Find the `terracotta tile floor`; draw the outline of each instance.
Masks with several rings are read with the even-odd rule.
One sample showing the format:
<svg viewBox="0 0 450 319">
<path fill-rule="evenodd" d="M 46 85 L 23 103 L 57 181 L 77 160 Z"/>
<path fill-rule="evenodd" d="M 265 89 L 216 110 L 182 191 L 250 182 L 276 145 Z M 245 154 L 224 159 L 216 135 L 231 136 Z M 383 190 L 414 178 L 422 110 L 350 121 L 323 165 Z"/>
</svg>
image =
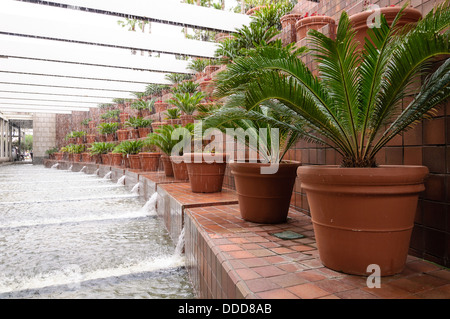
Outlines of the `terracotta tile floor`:
<svg viewBox="0 0 450 319">
<path fill-rule="evenodd" d="M 247 222 L 240 218 L 238 204 L 190 208 L 186 210 L 198 223 L 214 247 L 214 251 L 218 251 L 232 268 L 229 275 L 236 276 L 235 281 L 247 298 L 284 299 L 387 299 L 450 299 L 450 271 L 439 266 L 412 256 L 408 256 L 406 268 L 401 274 L 381 278 L 381 288 L 369 288 L 366 282 L 368 277 L 343 274 L 324 267 L 320 261 L 310 217 L 291 209 L 287 223 L 278 225 L 266 225 Z M 305 237 L 298 239 L 280 239 L 272 234 L 291 230 Z"/>
<path fill-rule="evenodd" d="M 237 204 L 237 196 L 234 191 L 228 190 L 230 189 L 223 188 L 221 192 L 211 193 L 195 193 L 191 191 L 190 182 L 183 182 L 181 183 L 174 183 L 162 184 L 158 185 L 158 188 L 161 188 L 173 197 L 176 201 L 180 203 L 182 207 L 193 207 L 209 205 Z"/>
</svg>

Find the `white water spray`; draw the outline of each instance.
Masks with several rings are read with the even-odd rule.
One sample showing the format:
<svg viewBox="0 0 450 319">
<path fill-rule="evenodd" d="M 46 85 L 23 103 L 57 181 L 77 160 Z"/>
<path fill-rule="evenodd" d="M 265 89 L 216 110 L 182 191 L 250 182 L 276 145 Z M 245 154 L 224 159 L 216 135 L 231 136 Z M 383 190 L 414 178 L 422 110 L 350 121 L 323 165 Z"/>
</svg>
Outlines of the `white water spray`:
<svg viewBox="0 0 450 319">
<path fill-rule="evenodd" d="M 138 194 L 139 192 L 140 182 L 136 183 L 138 184 L 135 184 L 131 190 L 131 193 L 135 193 Z"/>
<path fill-rule="evenodd" d="M 104 174 L 106 175 L 102 178 L 105 179 L 107 180 L 108 178 L 109 180 L 112 174 L 112 171 L 111 171 L 106 174 Z"/>
<path fill-rule="evenodd" d="M 99 168 L 97 168 L 93 174 L 94 175 L 98 175 L 99 171 Z"/>
<path fill-rule="evenodd" d="M 60 163 L 57 163 L 51 166 L 53 167 L 50 168 L 54 169 L 58 168 L 59 164 Z"/>
<path fill-rule="evenodd" d="M 70 171 L 72 171 L 73 165 L 69 165 L 71 166 L 67 169 Z"/>
<path fill-rule="evenodd" d="M 85 172 L 87 167 L 85 166 L 84 165 L 80 171 L 81 172 Z"/>
<path fill-rule="evenodd" d="M 118 179 L 117 184 L 122 185 L 126 184 L 125 183 L 126 175 L 124 175 Z"/>
<path fill-rule="evenodd" d="M 179 236 L 177 244 L 175 250 L 175 256 L 181 256 L 183 252 L 184 248 L 185 238 L 185 229 L 184 226 Z"/>
<path fill-rule="evenodd" d="M 141 208 L 141 212 L 147 213 L 149 215 L 155 215 L 156 213 L 156 205 L 158 197 L 158 193 L 156 191 L 149 199 L 145 205 Z"/>
</svg>

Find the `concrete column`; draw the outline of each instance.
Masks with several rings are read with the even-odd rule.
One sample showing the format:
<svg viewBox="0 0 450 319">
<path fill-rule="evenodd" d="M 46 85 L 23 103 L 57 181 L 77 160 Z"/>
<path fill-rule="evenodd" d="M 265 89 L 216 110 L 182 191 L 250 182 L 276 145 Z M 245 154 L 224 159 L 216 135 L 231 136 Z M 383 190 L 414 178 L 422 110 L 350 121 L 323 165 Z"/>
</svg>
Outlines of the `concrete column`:
<svg viewBox="0 0 450 319">
<path fill-rule="evenodd" d="M 38 113 L 33 114 L 33 164 L 42 164 L 44 159 L 47 158 L 46 151 L 51 148 L 55 147 L 56 143 L 56 114 Z"/>
<path fill-rule="evenodd" d="M 4 157 L 4 121 L 1 117 L 0 120 L 0 159 Z"/>
</svg>

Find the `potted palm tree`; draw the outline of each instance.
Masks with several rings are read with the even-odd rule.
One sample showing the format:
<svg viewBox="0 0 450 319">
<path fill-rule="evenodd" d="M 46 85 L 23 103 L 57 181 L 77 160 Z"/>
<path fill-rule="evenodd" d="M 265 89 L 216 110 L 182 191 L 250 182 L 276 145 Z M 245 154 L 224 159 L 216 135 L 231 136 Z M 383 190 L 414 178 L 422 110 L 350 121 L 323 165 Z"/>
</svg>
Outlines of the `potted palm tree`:
<svg viewBox="0 0 450 319">
<path fill-rule="evenodd" d="M 126 140 L 128 141 L 123 141 L 119 144 L 118 148 L 125 158 L 127 158 L 129 162 L 129 168 L 134 169 L 141 169 L 141 166 L 139 154 L 142 149 L 144 142 L 143 140 Z"/>
<path fill-rule="evenodd" d="M 110 142 L 97 142 L 93 143 L 89 149 L 88 149 L 92 156 L 102 159 L 99 162 L 103 164 L 108 165 L 110 164 L 109 153 L 114 149 L 115 145 L 114 143 Z"/>
<path fill-rule="evenodd" d="M 198 105 L 205 96 L 202 92 L 196 92 L 192 94 L 186 92 L 183 94 L 179 93 L 175 93 L 172 98 L 167 103 L 171 104 L 180 109 L 183 114 L 180 116 L 181 120 L 181 125 L 185 126 L 186 124 L 190 123 L 194 123 L 194 117 L 193 115 L 196 110 Z"/>
<path fill-rule="evenodd" d="M 229 164 L 235 183 L 242 218 L 248 221 L 267 224 L 280 223 L 286 222 L 296 175 L 296 170 L 300 166 L 300 162 L 283 160 L 289 148 L 298 140 L 302 130 L 300 126 L 301 121 L 298 116 L 283 104 L 273 100 L 265 101 L 261 104 L 248 109 L 232 105 L 241 105 L 243 96 L 236 93 L 222 108 L 214 112 L 203 120 L 205 129 L 214 127 L 233 137 L 236 142 L 238 151 Z M 241 151 L 245 149 L 245 154 Z"/>
<path fill-rule="evenodd" d="M 160 161 L 161 153 L 156 150 L 156 146 L 149 143 L 149 139 L 145 139 L 143 147 L 139 155 L 141 163 L 141 169 L 144 171 L 158 171 L 160 163 Z"/>
<path fill-rule="evenodd" d="M 188 180 L 187 170 L 184 164 L 183 168 L 184 161 L 180 160 L 180 157 L 176 158 L 176 162 L 175 165 L 172 165 L 172 158 L 174 147 L 181 142 L 186 135 L 180 134 L 174 134 L 177 132 L 184 133 L 183 127 L 180 125 L 174 124 L 176 125 L 164 125 L 157 129 L 152 133 L 149 134 L 147 140 L 148 145 L 153 145 L 157 147 L 161 152 L 161 160 L 163 164 L 164 170 L 166 176 L 174 176 L 178 179 L 184 180 Z M 193 131 L 193 124 L 188 124 L 186 127 L 188 131 Z M 177 176 L 175 176 L 174 167 L 176 171 Z"/>
<path fill-rule="evenodd" d="M 109 142 L 111 142 L 115 140 L 115 136 L 117 131 L 119 127 L 119 123 L 115 122 L 106 122 L 104 123 L 100 123 L 98 127 L 98 133 L 106 137 L 106 141 Z"/>
<path fill-rule="evenodd" d="M 306 192 L 320 256 L 324 265 L 332 269 L 353 274 L 366 274 L 368 264 L 377 264 L 381 270 L 381 275 L 391 275 L 402 271 L 405 264 L 419 193 L 424 190 L 424 180 L 428 172 L 427 167 L 399 165 L 383 166 L 376 163 L 376 155 L 390 140 L 422 119 L 432 114 L 436 107 L 449 98 L 450 66 L 449 33 L 443 31 L 449 28 L 449 1 L 445 1 L 412 27 L 404 30 L 396 30 L 395 26 L 402 11 L 390 26 L 381 15 L 381 27 L 368 30 L 370 41 L 366 41 L 364 50 L 358 50 L 354 31 L 346 11 L 340 17 L 334 41 L 315 30 L 309 30 L 314 56 L 319 66 L 319 76 L 315 76 L 297 56 L 279 48 L 272 47 L 254 51 L 252 57 L 245 57 L 229 67 L 220 89 L 224 93 L 243 92 L 246 97 L 242 100 L 246 108 L 251 110 L 266 100 L 277 99 L 298 115 L 304 125 L 300 135 L 333 148 L 342 155 L 343 160 L 341 166 L 302 166 L 297 169 L 302 188 Z M 402 110 L 401 103 L 406 94 L 410 93 L 411 86 L 425 71 L 429 72 L 422 84 Z M 431 61 L 444 57 L 433 73 L 427 67 Z"/>
<path fill-rule="evenodd" d="M 180 114 L 180 110 L 177 108 L 170 108 L 166 110 L 167 116 L 166 115 L 166 120 L 168 124 L 181 124 Z"/>
</svg>

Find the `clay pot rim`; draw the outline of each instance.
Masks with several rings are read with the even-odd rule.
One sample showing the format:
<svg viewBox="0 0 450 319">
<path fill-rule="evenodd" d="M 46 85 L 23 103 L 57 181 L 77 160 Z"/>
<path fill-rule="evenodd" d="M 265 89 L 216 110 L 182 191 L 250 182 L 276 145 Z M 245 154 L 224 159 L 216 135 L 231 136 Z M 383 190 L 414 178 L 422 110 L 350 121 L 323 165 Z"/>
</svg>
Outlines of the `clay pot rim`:
<svg viewBox="0 0 450 319">
<path fill-rule="evenodd" d="M 315 24 L 318 22 L 323 22 L 324 24 L 328 24 L 332 23 L 335 24 L 336 22 L 337 21 L 333 18 L 329 16 L 309 16 L 311 17 L 306 17 L 301 19 L 296 22 L 295 27 L 296 29 L 306 25 Z"/>
<path fill-rule="evenodd" d="M 247 162 L 235 161 L 231 161 L 229 164 L 233 166 L 240 165 L 245 165 L 245 166 L 258 168 L 262 166 L 269 166 L 274 164 L 268 163 L 264 163 L 256 162 L 258 163 L 252 162 Z M 279 163 L 278 164 L 282 166 L 301 166 L 301 162 L 297 161 L 289 160 L 284 160 Z"/>
<path fill-rule="evenodd" d="M 210 153 L 195 152 L 191 153 L 187 153 L 183 154 L 183 160 L 188 161 L 192 163 L 196 163 L 194 159 L 201 157 L 203 163 L 208 162 L 216 162 L 215 159 L 220 159 L 222 163 L 226 163 L 230 157 L 230 155 L 226 153 Z"/>
<path fill-rule="evenodd" d="M 362 185 L 405 185 L 423 183 L 429 172 L 427 166 L 417 165 L 381 165 L 378 167 L 366 168 L 343 167 L 336 165 L 312 165 L 308 166 L 302 166 L 297 169 L 297 175 L 302 183 L 353 185 L 357 184 Z"/>
<path fill-rule="evenodd" d="M 372 14 L 374 10 L 367 10 L 369 11 L 360 12 L 352 15 L 348 18 L 353 24 L 354 27 L 360 26 L 361 23 L 365 24 L 368 17 Z M 412 17 L 407 19 L 411 21 L 412 22 L 416 22 L 422 17 L 422 13 L 418 10 L 412 7 L 408 7 L 404 9 L 404 10 L 400 19 L 405 19 L 409 16 Z M 401 8 L 402 7 L 397 6 L 393 7 L 388 7 L 380 8 L 380 12 L 386 16 L 386 18 L 393 18 L 397 15 Z"/>
</svg>

